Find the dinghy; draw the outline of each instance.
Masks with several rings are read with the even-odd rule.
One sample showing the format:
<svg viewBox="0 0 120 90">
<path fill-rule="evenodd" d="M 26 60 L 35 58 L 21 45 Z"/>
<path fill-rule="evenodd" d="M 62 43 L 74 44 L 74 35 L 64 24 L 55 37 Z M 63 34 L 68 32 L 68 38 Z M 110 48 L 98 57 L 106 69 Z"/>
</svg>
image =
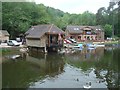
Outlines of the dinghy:
<svg viewBox="0 0 120 90">
<path fill-rule="evenodd" d="M 20 55 L 14 55 L 10 58 L 13 59 L 15 59 L 20 57 Z"/>
</svg>

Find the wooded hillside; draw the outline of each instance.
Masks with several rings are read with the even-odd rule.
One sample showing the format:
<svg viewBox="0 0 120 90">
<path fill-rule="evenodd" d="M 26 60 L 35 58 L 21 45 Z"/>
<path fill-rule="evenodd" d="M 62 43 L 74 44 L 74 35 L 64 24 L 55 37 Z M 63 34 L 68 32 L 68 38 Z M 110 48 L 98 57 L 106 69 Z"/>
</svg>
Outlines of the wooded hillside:
<svg viewBox="0 0 120 90">
<path fill-rule="evenodd" d="M 69 25 L 102 25 L 105 30 L 105 37 L 111 37 L 113 34 L 114 33 L 116 37 L 120 37 L 120 1 L 117 8 L 114 8 L 115 3 L 111 3 L 108 8 L 101 7 L 97 12 L 96 14 L 92 13 L 88 11 L 83 12 L 85 13 L 79 14 L 71 14 L 66 12 L 60 11 L 62 10 L 55 9 L 51 7 L 47 7 L 42 4 L 36 4 L 32 2 L 3 2 L 2 5 L 2 29 L 6 30 L 10 33 L 11 37 L 11 38 L 15 38 L 15 37 L 20 35 L 22 33 L 26 32 L 31 26 L 41 24 L 54 24 L 58 26 L 60 28 L 64 30 L 65 30 L 66 26 Z M 114 32 L 112 32 L 112 29 L 114 25 Z"/>
</svg>

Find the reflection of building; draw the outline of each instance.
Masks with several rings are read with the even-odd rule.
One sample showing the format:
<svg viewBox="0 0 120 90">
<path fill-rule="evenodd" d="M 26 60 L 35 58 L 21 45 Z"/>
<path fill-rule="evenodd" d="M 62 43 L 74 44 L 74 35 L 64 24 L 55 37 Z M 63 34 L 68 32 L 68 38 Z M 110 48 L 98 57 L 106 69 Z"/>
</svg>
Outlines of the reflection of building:
<svg viewBox="0 0 120 90">
<path fill-rule="evenodd" d="M 57 54 L 53 54 L 56 56 L 52 57 L 54 56 L 50 54 L 47 55 L 39 52 L 33 52 L 35 53 L 31 52 L 30 52 L 28 56 L 27 55 L 26 60 L 32 63 L 33 63 L 39 67 L 44 71 L 42 72 L 48 75 L 51 74 L 55 75 L 60 73 L 63 72 L 64 64 L 64 62 L 61 56 Z"/>
<path fill-rule="evenodd" d="M 9 36 L 10 36 L 8 32 L 5 30 L 0 30 L 0 41 L 8 41 L 9 40 Z"/>
<path fill-rule="evenodd" d="M 104 41 L 104 32 L 102 27 L 100 26 L 67 26 L 65 33 L 66 33 L 66 38 L 74 38 L 78 41 L 87 41 L 85 40 L 94 41 Z"/>
<path fill-rule="evenodd" d="M 101 60 L 102 57 L 103 59 L 104 52 L 104 48 L 99 48 L 92 50 L 88 50 L 86 49 L 81 51 L 81 52 L 70 54 L 66 54 L 65 58 L 66 58 L 67 63 L 69 63 L 69 64 L 74 66 L 77 67 L 81 68 L 83 71 L 87 71 L 91 69 L 89 68 L 93 68 L 96 63 L 100 60 Z"/>
<path fill-rule="evenodd" d="M 84 61 L 95 61 L 101 58 L 104 54 L 104 48 L 99 48 L 91 50 L 85 49 L 83 49 L 83 50 L 79 52 L 79 55 L 78 53 L 68 54 L 66 56 L 67 59 L 73 61 L 71 62 L 79 61 L 77 62 L 81 61 L 79 62 Z"/>
</svg>

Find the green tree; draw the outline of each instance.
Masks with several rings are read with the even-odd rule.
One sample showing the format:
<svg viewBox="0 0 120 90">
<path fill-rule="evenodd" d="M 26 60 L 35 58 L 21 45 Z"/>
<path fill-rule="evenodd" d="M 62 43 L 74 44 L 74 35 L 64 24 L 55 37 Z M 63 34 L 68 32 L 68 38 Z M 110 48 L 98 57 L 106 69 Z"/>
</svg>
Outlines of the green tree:
<svg viewBox="0 0 120 90">
<path fill-rule="evenodd" d="M 94 14 L 89 12 L 90 11 L 86 11 L 82 14 L 81 19 L 82 17 L 82 22 L 80 22 L 84 25 L 95 25 L 96 23 L 96 19 Z"/>
<path fill-rule="evenodd" d="M 99 25 L 105 25 L 106 21 L 105 22 L 105 17 L 104 16 L 106 11 L 105 7 L 101 7 L 100 10 L 99 8 L 96 14 L 96 24 Z"/>
<path fill-rule="evenodd" d="M 116 32 L 118 37 L 120 37 L 120 0 L 118 3 L 118 20 L 116 21 L 118 21 L 115 28 L 117 28 L 117 32 Z"/>
<path fill-rule="evenodd" d="M 105 38 L 113 36 L 112 35 L 112 25 L 107 24 L 104 26 L 105 34 Z"/>
</svg>

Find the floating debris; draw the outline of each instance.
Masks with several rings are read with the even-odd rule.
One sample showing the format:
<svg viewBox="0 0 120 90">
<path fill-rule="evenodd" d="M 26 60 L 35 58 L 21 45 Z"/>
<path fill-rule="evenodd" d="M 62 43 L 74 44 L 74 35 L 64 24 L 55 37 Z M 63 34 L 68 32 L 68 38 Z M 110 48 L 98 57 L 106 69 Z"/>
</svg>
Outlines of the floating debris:
<svg viewBox="0 0 120 90">
<path fill-rule="evenodd" d="M 20 52 L 26 53 L 24 52 L 28 52 L 28 48 L 22 48 L 21 47 Z"/>
<path fill-rule="evenodd" d="M 91 87 L 91 82 L 87 82 L 86 85 L 83 86 L 84 89 L 90 89 Z"/>
</svg>

